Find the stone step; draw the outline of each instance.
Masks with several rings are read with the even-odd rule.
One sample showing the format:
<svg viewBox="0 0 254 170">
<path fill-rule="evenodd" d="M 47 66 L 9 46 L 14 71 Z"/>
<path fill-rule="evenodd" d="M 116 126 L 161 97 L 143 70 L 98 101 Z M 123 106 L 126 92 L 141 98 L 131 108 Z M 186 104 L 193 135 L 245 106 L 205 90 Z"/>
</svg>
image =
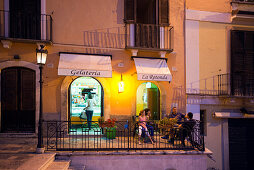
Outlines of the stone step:
<svg viewBox="0 0 254 170">
<path fill-rule="evenodd" d="M 47 168 L 46 170 L 68 170 L 70 163 L 70 161 L 56 160 L 50 164 Z"/>
<path fill-rule="evenodd" d="M 33 157 L 20 166 L 17 170 L 46 170 L 46 169 L 55 159 L 55 155 L 57 154 L 53 153 L 46 153 L 42 154 L 35 154 L 37 155 Z"/>
<path fill-rule="evenodd" d="M 74 166 L 72 165 L 67 169 L 70 170 L 85 170 L 85 166 L 79 165 L 81 166 L 76 166 L 78 165 Z"/>
<path fill-rule="evenodd" d="M 0 137 L 3 138 L 34 138 L 38 136 L 34 133 L 0 133 Z"/>
</svg>

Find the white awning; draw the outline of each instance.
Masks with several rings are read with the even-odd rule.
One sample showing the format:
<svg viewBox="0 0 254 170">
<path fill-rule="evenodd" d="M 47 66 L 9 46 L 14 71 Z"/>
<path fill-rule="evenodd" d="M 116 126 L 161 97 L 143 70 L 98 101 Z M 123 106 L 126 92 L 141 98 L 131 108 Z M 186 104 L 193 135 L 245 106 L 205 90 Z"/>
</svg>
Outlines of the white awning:
<svg viewBox="0 0 254 170">
<path fill-rule="evenodd" d="M 169 69 L 165 59 L 154 59 L 133 57 L 134 59 L 138 77 L 138 80 L 142 80 L 159 81 L 170 81 L 172 80 L 172 76 Z"/>
<path fill-rule="evenodd" d="M 111 56 L 97 55 L 82 54 L 78 54 L 60 53 L 60 57 L 58 69 L 58 75 L 82 76 L 95 77 L 112 77 L 112 75 Z"/>
</svg>

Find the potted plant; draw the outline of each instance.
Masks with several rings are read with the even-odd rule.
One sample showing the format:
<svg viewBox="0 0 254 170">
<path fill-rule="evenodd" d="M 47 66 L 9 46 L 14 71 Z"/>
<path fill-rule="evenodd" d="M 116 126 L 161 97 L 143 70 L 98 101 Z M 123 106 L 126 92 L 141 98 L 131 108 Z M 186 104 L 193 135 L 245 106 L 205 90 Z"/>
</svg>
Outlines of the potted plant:
<svg viewBox="0 0 254 170">
<path fill-rule="evenodd" d="M 100 127 L 105 129 L 105 134 L 108 139 L 115 139 L 116 135 L 116 128 L 115 123 L 116 119 L 107 119 L 105 122 L 104 117 L 102 117 L 98 119 L 99 125 Z"/>
<path fill-rule="evenodd" d="M 166 118 L 166 117 L 158 121 L 158 127 L 161 129 L 163 129 L 163 131 L 168 132 L 172 129 L 173 129 L 174 125 L 178 124 L 177 123 L 177 119 L 173 118 Z"/>
</svg>

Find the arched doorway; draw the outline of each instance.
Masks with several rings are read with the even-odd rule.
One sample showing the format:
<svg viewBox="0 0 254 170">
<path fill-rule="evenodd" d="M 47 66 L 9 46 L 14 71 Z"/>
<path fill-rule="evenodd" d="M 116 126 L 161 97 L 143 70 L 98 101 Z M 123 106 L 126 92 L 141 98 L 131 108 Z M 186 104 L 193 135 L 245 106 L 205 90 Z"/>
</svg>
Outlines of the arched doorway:
<svg viewBox="0 0 254 170">
<path fill-rule="evenodd" d="M 103 90 L 102 86 L 99 81 L 94 78 L 90 77 L 80 77 L 76 79 L 70 84 L 69 91 L 70 96 L 69 105 L 69 120 L 72 121 L 84 121 L 85 118 L 81 115 L 80 115 L 83 110 L 86 106 L 87 94 L 83 99 L 82 94 L 82 90 L 86 89 L 90 89 L 91 93 L 93 94 L 93 98 L 95 102 L 95 106 L 94 107 L 92 121 L 98 121 L 98 118 L 104 115 L 103 108 Z M 73 122 L 71 127 L 77 126 L 77 128 L 82 126 L 82 124 Z"/>
<path fill-rule="evenodd" d="M 1 120 L 1 132 L 13 132 L 17 133 L 22 132 L 35 132 L 35 77 L 35 71 L 27 68 L 21 67 L 9 67 L 1 70 L 1 110 L 2 115 Z"/>
<path fill-rule="evenodd" d="M 145 82 L 140 85 L 137 90 L 136 107 L 136 113 L 137 117 L 139 113 L 142 109 L 149 108 L 151 111 L 151 119 L 155 120 L 159 120 L 160 118 L 160 92 L 158 87 L 154 84 L 150 82 Z"/>
</svg>

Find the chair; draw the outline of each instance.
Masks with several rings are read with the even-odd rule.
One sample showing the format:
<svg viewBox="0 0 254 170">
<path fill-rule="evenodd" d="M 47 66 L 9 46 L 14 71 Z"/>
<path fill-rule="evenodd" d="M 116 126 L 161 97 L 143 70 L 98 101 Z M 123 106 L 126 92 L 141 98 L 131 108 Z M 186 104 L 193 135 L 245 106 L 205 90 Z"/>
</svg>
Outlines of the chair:
<svg viewBox="0 0 254 170">
<path fill-rule="evenodd" d="M 150 142 L 150 140 L 148 136 L 147 137 L 146 132 L 144 128 L 142 126 L 141 140 L 143 139 L 144 143 L 146 143 Z M 139 127 L 138 122 L 133 122 L 135 123 L 134 126 L 133 133 L 133 137 L 134 139 L 136 135 L 137 137 L 139 132 Z M 148 133 L 150 133 L 149 131 Z"/>
</svg>

